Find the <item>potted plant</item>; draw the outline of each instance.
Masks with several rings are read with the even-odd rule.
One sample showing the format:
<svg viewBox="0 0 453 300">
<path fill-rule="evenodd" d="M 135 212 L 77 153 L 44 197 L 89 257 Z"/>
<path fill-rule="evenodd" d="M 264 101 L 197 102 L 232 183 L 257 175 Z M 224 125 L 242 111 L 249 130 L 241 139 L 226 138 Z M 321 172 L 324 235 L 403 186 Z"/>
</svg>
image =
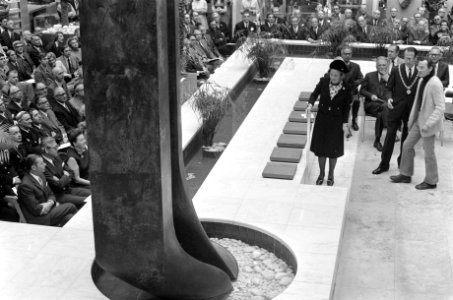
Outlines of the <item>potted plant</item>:
<svg viewBox="0 0 453 300">
<path fill-rule="evenodd" d="M 392 44 L 393 42 L 392 33 L 392 29 L 388 27 L 383 26 L 381 27 L 376 27 L 372 29 L 372 32 L 370 38 L 370 42 L 376 44 L 377 56 L 386 56 L 387 52 L 387 44 Z"/>
<path fill-rule="evenodd" d="M 193 110 L 197 113 L 202 121 L 201 132 L 203 148 L 202 146 L 204 155 L 209 155 L 221 153 L 225 149 L 226 145 L 225 143 L 214 143 L 214 136 L 216 132 L 218 124 L 223 117 L 230 103 L 229 90 L 212 82 L 208 81 L 201 86 L 194 95 L 192 106 Z"/>
<path fill-rule="evenodd" d="M 324 32 L 321 37 L 322 42 L 321 47 L 327 47 L 327 54 L 328 58 L 333 58 L 339 55 L 338 51 L 341 45 L 348 43 L 354 42 L 356 41 L 352 34 L 343 24 L 338 22 L 334 22 L 329 29 Z M 319 52 L 319 49 L 315 49 L 315 54 Z"/>
<path fill-rule="evenodd" d="M 287 52 L 286 48 L 280 40 L 268 38 L 262 35 L 250 35 L 246 41 L 240 49 L 241 53 L 248 59 L 254 63 L 258 70 L 258 76 L 257 80 L 264 81 L 269 81 L 269 76 L 274 64 L 276 58 L 280 58 L 285 56 Z"/>
</svg>

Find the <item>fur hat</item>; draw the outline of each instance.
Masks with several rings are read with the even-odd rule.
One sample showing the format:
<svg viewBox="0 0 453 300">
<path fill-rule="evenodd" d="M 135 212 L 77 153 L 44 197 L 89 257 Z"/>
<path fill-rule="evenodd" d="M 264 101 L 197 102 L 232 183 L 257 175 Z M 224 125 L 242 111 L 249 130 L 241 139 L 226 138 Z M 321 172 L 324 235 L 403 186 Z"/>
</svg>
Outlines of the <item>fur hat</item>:
<svg viewBox="0 0 453 300">
<path fill-rule="evenodd" d="M 329 67 L 330 69 L 334 69 L 339 71 L 343 73 L 345 73 L 349 72 L 349 68 L 348 67 L 342 58 L 335 58 L 331 63 Z"/>
</svg>

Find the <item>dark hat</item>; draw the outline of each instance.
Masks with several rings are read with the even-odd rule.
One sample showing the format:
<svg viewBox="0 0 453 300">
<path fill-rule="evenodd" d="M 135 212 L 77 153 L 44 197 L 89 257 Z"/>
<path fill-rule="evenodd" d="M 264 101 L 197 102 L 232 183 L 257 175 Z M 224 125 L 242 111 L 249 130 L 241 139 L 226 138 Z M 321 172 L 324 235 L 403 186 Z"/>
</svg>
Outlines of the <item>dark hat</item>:
<svg viewBox="0 0 453 300">
<path fill-rule="evenodd" d="M 334 69 L 339 71 L 345 73 L 349 72 L 349 69 L 345 62 L 341 59 L 336 59 L 334 60 L 333 60 L 329 67 L 330 69 Z"/>
</svg>

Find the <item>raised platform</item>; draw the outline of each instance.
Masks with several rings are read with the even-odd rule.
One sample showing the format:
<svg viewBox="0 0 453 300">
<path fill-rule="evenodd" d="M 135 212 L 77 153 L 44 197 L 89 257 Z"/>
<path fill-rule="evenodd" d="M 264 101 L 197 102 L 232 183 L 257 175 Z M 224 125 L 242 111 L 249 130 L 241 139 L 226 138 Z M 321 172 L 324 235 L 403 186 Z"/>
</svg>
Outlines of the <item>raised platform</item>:
<svg viewBox="0 0 453 300">
<path fill-rule="evenodd" d="M 286 69 L 284 62 L 265 90 L 194 198 L 194 204 L 200 217 L 230 220 L 250 224 L 277 236 L 290 246 L 297 258 L 298 270 L 294 281 L 276 300 L 312 300 L 332 298 L 343 234 L 344 214 L 348 201 L 358 141 L 358 132 L 346 143 L 345 156 L 338 160 L 335 187 L 312 186 L 317 169 L 315 158 L 304 151 L 295 179 L 288 181 L 261 178 L 261 173 L 271 154 L 301 90 L 311 90 L 327 69 L 330 61 L 304 58 L 292 58 L 295 62 L 295 69 Z M 89 202 L 64 228 L 58 228 L 15 223 L 0 222 L 0 251 L 2 258 L 0 272 L 0 298 L 9 300 L 60 299 L 89 300 L 106 299 L 97 289 L 91 280 L 90 269 L 95 253 L 94 248 L 91 207 Z M 374 62 L 359 62 L 364 73 L 374 70 Z M 344 299 L 354 299 L 344 292 L 347 287 L 345 283 L 343 290 Z M 190 131 L 185 127 L 187 144 Z M 187 125 L 184 121 L 192 116 L 183 116 L 183 126 Z M 307 184 L 301 184 L 305 174 Z M 362 294 L 363 299 L 367 299 L 367 294 Z M 452 194 L 444 194 L 450 198 Z"/>
</svg>

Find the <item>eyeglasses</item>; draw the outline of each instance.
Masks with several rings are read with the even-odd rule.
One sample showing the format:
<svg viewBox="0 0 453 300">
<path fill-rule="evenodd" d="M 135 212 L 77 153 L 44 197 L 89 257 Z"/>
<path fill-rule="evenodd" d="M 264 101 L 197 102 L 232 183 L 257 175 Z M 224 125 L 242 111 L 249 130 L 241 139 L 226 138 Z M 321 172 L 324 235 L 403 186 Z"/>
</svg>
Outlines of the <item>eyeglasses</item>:
<svg viewBox="0 0 453 300">
<path fill-rule="evenodd" d="M 50 103 L 47 101 L 39 101 L 41 102 L 37 103 L 37 105 L 42 105 Z"/>
<path fill-rule="evenodd" d="M 66 96 L 66 94 L 57 94 L 53 96 L 58 97 Z"/>
</svg>

